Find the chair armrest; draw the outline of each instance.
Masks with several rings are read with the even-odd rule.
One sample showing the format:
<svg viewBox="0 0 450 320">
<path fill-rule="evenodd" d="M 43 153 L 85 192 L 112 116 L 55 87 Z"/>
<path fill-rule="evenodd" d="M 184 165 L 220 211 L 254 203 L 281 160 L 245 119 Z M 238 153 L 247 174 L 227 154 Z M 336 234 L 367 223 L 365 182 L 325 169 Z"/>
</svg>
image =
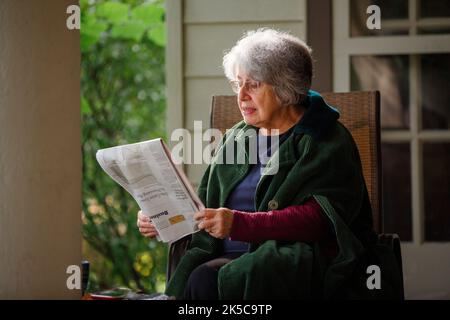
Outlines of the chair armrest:
<svg viewBox="0 0 450 320">
<path fill-rule="evenodd" d="M 387 234 L 383 233 L 378 235 L 378 243 L 381 244 L 388 246 L 393 252 L 395 256 L 399 269 L 401 277 L 402 292 L 404 292 L 403 289 L 403 277 L 402 258 L 401 251 L 400 240 L 399 236 L 396 234 Z M 404 298 L 404 293 L 402 298 L 403 300 Z"/>
<path fill-rule="evenodd" d="M 191 241 L 192 236 L 188 235 L 174 242 L 169 245 L 168 259 L 168 263 L 166 273 L 166 283 L 169 281 L 173 274 L 182 257 L 183 257 L 187 250 Z"/>
<path fill-rule="evenodd" d="M 387 234 L 383 233 L 378 235 L 378 243 L 386 245 L 392 249 L 396 257 L 397 262 L 400 269 L 401 271 L 402 269 L 402 261 L 401 252 L 400 239 L 398 235 L 396 234 Z"/>
</svg>

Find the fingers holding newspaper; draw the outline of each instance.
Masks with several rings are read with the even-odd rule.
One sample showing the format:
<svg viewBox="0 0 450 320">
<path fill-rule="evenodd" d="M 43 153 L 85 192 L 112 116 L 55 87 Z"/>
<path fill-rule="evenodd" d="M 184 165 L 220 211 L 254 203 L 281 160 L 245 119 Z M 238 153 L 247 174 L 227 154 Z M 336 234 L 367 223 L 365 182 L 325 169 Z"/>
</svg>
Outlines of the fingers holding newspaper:
<svg viewBox="0 0 450 320">
<path fill-rule="evenodd" d="M 233 221 L 233 211 L 227 208 L 223 208 L 213 209 L 207 208 L 195 213 L 194 218 L 198 223 L 198 228 L 204 230 L 212 236 L 216 238 L 224 239 L 230 235 Z"/>
<path fill-rule="evenodd" d="M 153 238 L 158 235 L 158 233 L 155 227 L 150 220 L 149 217 L 143 214 L 142 211 L 138 211 L 137 228 L 138 226 L 140 232 L 144 237 L 149 238 Z"/>
</svg>

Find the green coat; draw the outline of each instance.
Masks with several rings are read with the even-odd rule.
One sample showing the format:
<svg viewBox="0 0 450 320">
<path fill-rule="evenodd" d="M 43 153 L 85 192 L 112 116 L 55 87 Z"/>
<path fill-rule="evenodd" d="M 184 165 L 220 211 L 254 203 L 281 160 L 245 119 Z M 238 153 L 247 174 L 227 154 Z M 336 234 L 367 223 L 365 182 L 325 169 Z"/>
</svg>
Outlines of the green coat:
<svg viewBox="0 0 450 320">
<path fill-rule="evenodd" d="M 339 114 L 336 109 L 326 104 L 319 94 L 309 91 L 309 105 L 303 117 L 295 127 L 293 132 L 279 148 L 279 170 L 273 175 L 263 175 L 256 190 L 255 207 L 256 211 L 267 211 L 304 203 L 309 197 L 314 197 L 328 218 L 339 248 L 339 253 L 333 261 L 327 261 L 320 243 L 289 242 L 272 240 L 251 244 L 250 251 L 221 268 L 218 276 L 219 299 L 265 299 L 332 298 L 399 297 L 399 271 L 396 266 L 394 255 L 385 247 L 376 245 L 377 236 L 373 230 L 371 208 L 357 148 L 348 130 L 338 120 Z M 249 129 L 254 128 L 241 121 L 233 127 L 233 131 L 224 137 L 211 164 L 207 169 L 201 181 L 198 191 L 200 197 L 206 207 L 213 208 L 223 207 L 228 196 L 235 186 L 246 176 L 250 168 L 248 152 Z M 214 238 L 205 232 L 201 231 L 193 235 L 189 249 L 180 262 L 166 289 L 166 294 L 181 297 L 189 275 L 195 267 L 220 255 L 223 249 L 222 240 Z M 381 290 L 368 290 L 366 284 L 367 277 L 366 269 L 370 263 L 380 266 L 382 275 Z M 221 164 L 227 148 L 235 147 L 235 164 Z M 239 163 L 237 159 L 246 159 Z"/>
</svg>

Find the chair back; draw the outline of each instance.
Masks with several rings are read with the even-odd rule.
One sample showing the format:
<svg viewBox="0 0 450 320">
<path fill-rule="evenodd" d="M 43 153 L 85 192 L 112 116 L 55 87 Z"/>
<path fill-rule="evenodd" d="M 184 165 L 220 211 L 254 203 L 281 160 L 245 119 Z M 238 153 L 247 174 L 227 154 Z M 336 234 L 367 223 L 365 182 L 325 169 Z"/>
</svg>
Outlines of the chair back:
<svg viewBox="0 0 450 320">
<path fill-rule="evenodd" d="M 378 91 L 366 91 L 362 92 L 334 93 L 323 93 L 322 96 L 328 104 L 336 107 L 340 112 L 340 116 L 339 120 L 351 133 L 357 145 L 362 164 L 364 178 L 367 186 L 373 213 L 373 220 L 374 228 L 377 233 L 382 233 L 381 194 L 381 163 L 380 140 L 380 95 Z M 235 95 L 228 96 L 222 95 L 213 97 L 210 118 L 210 122 L 211 128 L 215 128 L 221 130 L 223 134 L 228 129 L 241 120 L 242 116 L 238 108 L 237 99 Z"/>
</svg>

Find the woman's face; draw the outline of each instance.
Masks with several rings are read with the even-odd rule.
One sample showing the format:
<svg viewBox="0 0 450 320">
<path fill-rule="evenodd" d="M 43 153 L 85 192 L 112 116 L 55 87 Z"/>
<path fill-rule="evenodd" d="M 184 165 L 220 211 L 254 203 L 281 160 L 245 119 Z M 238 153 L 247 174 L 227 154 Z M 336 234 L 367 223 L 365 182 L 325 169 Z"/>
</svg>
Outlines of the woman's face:
<svg viewBox="0 0 450 320">
<path fill-rule="evenodd" d="M 278 99 L 272 86 L 261 82 L 258 87 L 257 81 L 255 81 L 245 75 L 238 72 L 237 75 L 237 79 L 242 85 L 237 95 L 239 107 L 245 123 L 256 127 L 263 128 L 278 129 L 277 124 L 283 121 L 283 107 Z"/>
</svg>

